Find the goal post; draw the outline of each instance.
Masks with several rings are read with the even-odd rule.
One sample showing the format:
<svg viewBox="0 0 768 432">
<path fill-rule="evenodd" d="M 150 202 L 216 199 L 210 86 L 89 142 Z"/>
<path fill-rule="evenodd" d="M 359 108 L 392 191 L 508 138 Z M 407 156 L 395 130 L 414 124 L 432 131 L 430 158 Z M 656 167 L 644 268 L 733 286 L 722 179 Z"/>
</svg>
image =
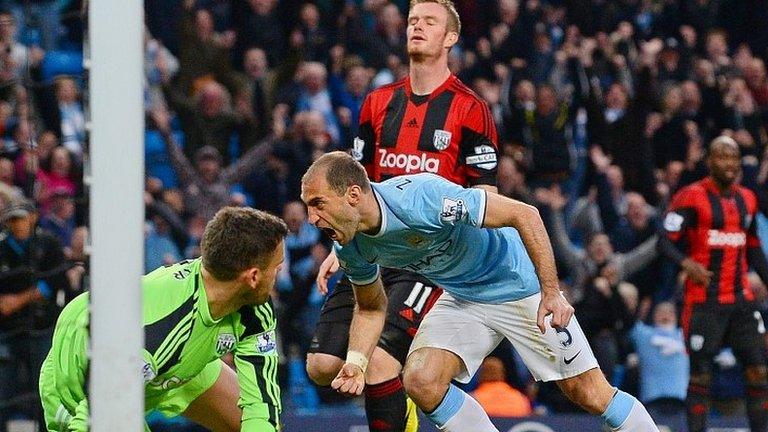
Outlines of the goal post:
<svg viewBox="0 0 768 432">
<path fill-rule="evenodd" d="M 91 280 L 89 397 L 92 431 L 137 432 L 143 430 L 144 406 L 144 392 L 141 374 L 143 338 L 140 278 L 143 272 L 144 225 L 143 185 L 144 181 L 143 40 L 143 0 L 89 0 L 85 60 L 88 73 L 89 142 L 86 163 L 86 183 L 90 193 L 89 206 Z"/>
</svg>

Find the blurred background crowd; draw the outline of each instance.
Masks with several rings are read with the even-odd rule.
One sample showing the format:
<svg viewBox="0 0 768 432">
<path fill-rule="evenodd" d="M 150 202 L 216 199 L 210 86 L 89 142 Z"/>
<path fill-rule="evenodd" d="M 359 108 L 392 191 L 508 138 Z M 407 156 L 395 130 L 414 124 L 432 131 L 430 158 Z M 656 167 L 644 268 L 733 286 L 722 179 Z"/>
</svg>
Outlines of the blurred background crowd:
<svg viewBox="0 0 768 432">
<path fill-rule="evenodd" d="M 734 138 L 742 150 L 742 184 L 758 192 L 765 214 L 768 134 L 768 0 L 457 0 L 463 28 L 460 44 L 451 51 L 450 69 L 488 103 L 499 133 L 498 192 L 538 206 L 545 220 L 555 251 L 563 287 L 610 383 L 638 396 L 653 412 L 683 413 L 689 368 L 682 334 L 677 324 L 680 287 L 679 269 L 656 253 L 659 218 L 676 190 L 705 176 L 706 145 L 723 132 Z M 282 216 L 290 228 L 286 264 L 274 292 L 282 345 L 282 387 L 286 410 L 349 409 L 352 404 L 310 384 L 303 372 L 304 358 L 323 299 L 313 286 L 317 268 L 329 252 L 329 242 L 308 222 L 299 195 L 300 177 L 312 161 L 324 152 L 349 149 L 356 134 L 361 104 L 370 90 L 408 75 L 405 31 L 408 3 L 404 0 L 145 0 L 146 224 L 145 270 L 199 255 L 199 241 L 206 222 L 223 205 L 248 205 Z M 82 69 L 83 5 L 79 0 L 0 1 L 0 194 L 5 231 L 0 242 L 0 419 L 33 418 L 37 368 L 47 350 L 56 314 L 69 298 L 87 287 L 87 202 L 81 166 L 87 151 L 86 79 Z M 509 345 L 501 344 L 469 387 L 491 415 L 522 415 L 577 411 L 553 386 L 536 384 Z M 743 414 L 741 372 L 733 354 L 726 349 L 716 358 L 717 372 L 713 386 L 717 414 Z M 29 302 L 14 293 L 31 284 L 40 285 L 41 298 Z M 768 246 L 768 221 L 759 216 L 764 249 Z M 752 277 L 761 302 L 765 303 L 766 288 Z"/>
</svg>

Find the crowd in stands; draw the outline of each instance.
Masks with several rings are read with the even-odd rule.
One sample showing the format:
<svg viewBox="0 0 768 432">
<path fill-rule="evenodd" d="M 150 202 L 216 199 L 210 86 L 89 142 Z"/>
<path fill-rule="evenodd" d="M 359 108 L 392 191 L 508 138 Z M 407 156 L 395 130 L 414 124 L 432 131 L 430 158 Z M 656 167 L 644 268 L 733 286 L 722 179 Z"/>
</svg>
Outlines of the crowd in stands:
<svg viewBox="0 0 768 432">
<path fill-rule="evenodd" d="M 660 218 L 673 192 L 705 176 L 707 143 L 724 133 L 737 141 L 742 153 L 742 184 L 759 193 L 763 213 L 768 207 L 768 73 L 768 1 L 681 0 L 457 0 L 463 30 L 460 44 L 451 52 L 450 69 L 488 103 L 499 133 L 498 187 L 501 194 L 536 205 L 545 219 L 557 258 L 562 287 L 611 383 L 636 395 L 658 413 L 683 413 L 689 367 L 676 310 L 680 289 L 679 269 L 658 255 L 656 245 Z M 199 241 L 206 222 L 224 205 L 249 205 L 282 216 L 290 225 L 285 266 L 275 290 L 284 362 L 303 362 L 322 297 L 313 287 L 317 268 L 329 252 L 329 241 L 310 225 L 299 197 L 301 175 L 319 154 L 352 147 L 362 102 L 370 90 L 408 75 L 405 31 L 408 3 L 404 0 L 145 0 L 146 222 L 146 270 L 199 255 Z M 87 236 L 82 171 L 83 154 L 87 146 L 82 77 L 64 61 L 52 66 L 45 56 L 80 49 L 83 22 L 67 18 L 80 2 L 44 0 L 9 2 L 0 17 L 0 127 L 0 196 L 5 206 L 23 199 L 34 208 L 38 226 L 55 235 L 66 261 L 88 261 L 82 246 Z M 483 366 L 477 383 L 469 384 L 490 411 L 505 415 L 577 411 L 551 385 L 536 385 L 506 343 Z M 743 412 L 727 403 L 744 392 L 732 354 L 725 350 L 716 360 L 720 372 L 711 393 L 719 396 L 720 412 Z M 315 405 L 317 400 L 291 387 L 308 385 L 305 379 L 283 378 L 287 406 Z M 0 293 L 0 364 L 14 359 L 4 335 L 40 329 L 4 327 L 8 319 Z M 67 293 L 83 289 L 83 267 L 66 268 Z M 768 251 L 768 220 L 760 216 L 760 234 Z M 768 294 L 758 278 L 752 278 L 763 306 Z M 14 406 L 6 416 L 30 414 Z M 321 401 L 334 402 L 333 395 L 321 390 Z M 55 289 L 50 289 L 48 301 L 58 305 Z M 0 374 L 0 388 L 7 388 L 7 377 Z M 299 374 L 304 368 L 282 368 Z"/>
</svg>

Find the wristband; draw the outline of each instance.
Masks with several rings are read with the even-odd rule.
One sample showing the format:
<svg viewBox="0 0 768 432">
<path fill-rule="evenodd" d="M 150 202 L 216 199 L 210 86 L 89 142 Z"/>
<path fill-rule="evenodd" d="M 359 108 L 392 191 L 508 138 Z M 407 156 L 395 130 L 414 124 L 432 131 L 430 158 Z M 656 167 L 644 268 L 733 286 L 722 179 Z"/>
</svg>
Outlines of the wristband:
<svg viewBox="0 0 768 432">
<path fill-rule="evenodd" d="M 365 374 L 367 367 L 369 361 L 363 353 L 356 351 L 351 350 L 347 352 L 346 363 L 357 365 Z"/>
</svg>

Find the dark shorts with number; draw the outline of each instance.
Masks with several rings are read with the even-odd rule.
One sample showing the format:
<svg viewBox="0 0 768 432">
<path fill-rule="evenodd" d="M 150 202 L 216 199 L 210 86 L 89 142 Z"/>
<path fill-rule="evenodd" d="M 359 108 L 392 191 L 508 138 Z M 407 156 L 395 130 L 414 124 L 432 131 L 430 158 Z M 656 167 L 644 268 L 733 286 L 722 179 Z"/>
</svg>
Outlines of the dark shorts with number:
<svg viewBox="0 0 768 432">
<path fill-rule="evenodd" d="M 417 274 L 400 270 L 381 268 L 382 282 L 388 298 L 388 306 L 385 324 L 378 345 L 402 364 L 404 364 L 413 338 L 421 322 L 443 291 L 430 281 Z M 349 336 L 349 330 L 355 303 L 352 286 L 345 276 L 325 301 L 310 347 L 309 352 L 329 354 L 344 359 L 346 355 Z"/>
<path fill-rule="evenodd" d="M 709 303 L 684 305 L 681 318 L 681 322 L 686 340 L 686 344 L 690 357 L 692 374 L 708 373 L 713 358 L 725 347 L 730 347 L 740 363 L 746 367 L 766 364 L 764 335 L 765 327 L 762 317 L 754 302 L 740 302 L 733 304 L 717 304 Z"/>
</svg>

